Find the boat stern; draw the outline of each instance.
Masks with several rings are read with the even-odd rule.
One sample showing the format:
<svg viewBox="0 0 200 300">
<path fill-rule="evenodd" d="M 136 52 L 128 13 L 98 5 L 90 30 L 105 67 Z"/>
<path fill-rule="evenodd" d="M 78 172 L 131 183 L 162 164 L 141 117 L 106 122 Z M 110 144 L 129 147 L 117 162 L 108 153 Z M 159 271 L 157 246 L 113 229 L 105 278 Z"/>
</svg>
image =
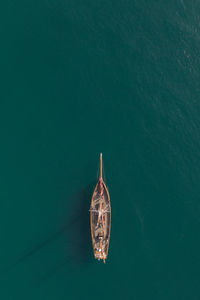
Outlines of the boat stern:
<svg viewBox="0 0 200 300">
<path fill-rule="evenodd" d="M 104 261 L 105 264 L 105 260 L 107 259 L 107 256 L 105 252 L 101 251 L 101 249 L 96 249 L 96 251 L 94 253 L 95 259 L 102 260 Z"/>
</svg>

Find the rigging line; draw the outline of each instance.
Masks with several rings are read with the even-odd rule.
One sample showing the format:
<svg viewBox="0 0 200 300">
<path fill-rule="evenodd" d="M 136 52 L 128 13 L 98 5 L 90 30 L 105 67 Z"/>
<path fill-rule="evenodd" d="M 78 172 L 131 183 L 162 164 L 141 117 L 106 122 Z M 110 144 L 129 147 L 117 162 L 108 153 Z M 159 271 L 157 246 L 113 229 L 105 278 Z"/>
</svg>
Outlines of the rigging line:
<svg viewBox="0 0 200 300">
<path fill-rule="evenodd" d="M 104 161 L 102 164 L 103 176 L 104 182 L 106 182 L 106 175 L 104 167 Z"/>
</svg>

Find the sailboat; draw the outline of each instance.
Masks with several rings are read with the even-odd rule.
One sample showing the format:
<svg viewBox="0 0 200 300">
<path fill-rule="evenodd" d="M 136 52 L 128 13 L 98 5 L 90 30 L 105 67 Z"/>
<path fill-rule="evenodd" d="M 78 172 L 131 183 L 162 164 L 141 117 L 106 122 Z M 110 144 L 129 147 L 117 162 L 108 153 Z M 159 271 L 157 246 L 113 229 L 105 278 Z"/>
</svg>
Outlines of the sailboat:
<svg viewBox="0 0 200 300">
<path fill-rule="evenodd" d="M 106 185 L 103 179 L 102 170 L 102 152 L 100 155 L 100 174 L 99 179 L 94 190 L 91 202 L 90 211 L 90 215 L 91 233 L 94 255 L 95 259 L 106 261 L 108 253 L 110 237 L 111 225 L 111 211 L 110 196 Z"/>
</svg>

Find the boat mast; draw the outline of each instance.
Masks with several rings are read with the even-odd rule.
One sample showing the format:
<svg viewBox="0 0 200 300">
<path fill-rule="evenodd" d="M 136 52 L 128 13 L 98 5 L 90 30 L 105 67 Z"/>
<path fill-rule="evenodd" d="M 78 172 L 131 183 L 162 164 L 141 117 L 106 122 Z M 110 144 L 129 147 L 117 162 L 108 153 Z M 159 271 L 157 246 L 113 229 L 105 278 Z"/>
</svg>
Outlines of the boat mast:
<svg viewBox="0 0 200 300">
<path fill-rule="evenodd" d="M 102 153 L 100 153 L 100 178 L 98 179 L 102 179 Z"/>
</svg>

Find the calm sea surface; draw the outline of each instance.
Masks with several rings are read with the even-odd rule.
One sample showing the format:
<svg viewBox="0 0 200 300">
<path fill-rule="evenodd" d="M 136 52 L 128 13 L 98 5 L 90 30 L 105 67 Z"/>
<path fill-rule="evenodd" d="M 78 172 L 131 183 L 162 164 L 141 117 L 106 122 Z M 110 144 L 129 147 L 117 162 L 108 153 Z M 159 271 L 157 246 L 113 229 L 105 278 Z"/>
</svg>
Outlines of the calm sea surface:
<svg viewBox="0 0 200 300">
<path fill-rule="evenodd" d="M 141 1 L 127 0 L 96 1 L 48 0 L 22 1 L 8 0 L 0 3 L 0 77 L 0 265 L 0 300 L 7 300 L 125 299 L 138 300 L 200 300 L 199 282 L 200 278 L 200 2 L 196 0 Z M 110 192 L 112 208 L 112 223 L 110 249 L 106 265 L 94 260 L 91 243 L 88 211 L 91 197 L 97 178 L 100 152 L 103 152 L 105 178 Z"/>
</svg>

